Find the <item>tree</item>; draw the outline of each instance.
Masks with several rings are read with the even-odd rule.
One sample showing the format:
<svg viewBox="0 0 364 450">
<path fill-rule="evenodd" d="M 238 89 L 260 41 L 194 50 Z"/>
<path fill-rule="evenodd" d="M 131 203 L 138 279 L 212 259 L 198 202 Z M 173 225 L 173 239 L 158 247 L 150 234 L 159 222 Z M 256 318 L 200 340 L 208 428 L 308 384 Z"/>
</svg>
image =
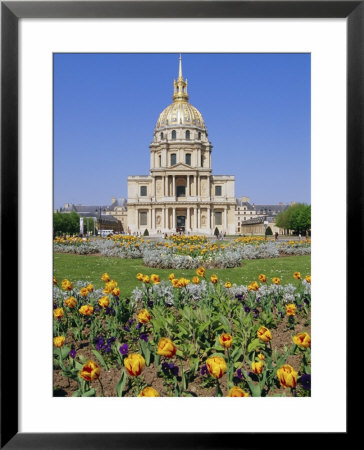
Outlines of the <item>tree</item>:
<svg viewBox="0 0 364 450">
<path fill-rule="evenodd" d="M 145 236 L 149 236 L 149 234 L 148 229 L 145 229 L 143 235 Z"/>
<path fill-rule="evenodd" d="M 270 226 L 268 226 L 265 232 L 265 235 L 273 235 L 273 234 L 272 230 Z"/>
<path fill-rule="evenodd" d="M 219 235 L 219 231 L 217 227 L 216 226 L 214 233 L 214 234 L 217 238 Z"/>
<path fill-rule="evenodd" d="M 59 212 L 53 214 L 53 229 L 54 235 L 70 234 L 70 235 L 79 233 L 79 225 L 80 217 L 77 213 L 73 212 L 69 213 L 57 213 Z"/>
<path fill-rule="evenodd" d="M 312 206 L 300 203 L 298 203 L 291 206 L 277 215 L 276 222 L 277 226 L 286 230 L 291 230 L 298 234 L 304 233 L 311 229 L 311 207 Z"/>
</svg>

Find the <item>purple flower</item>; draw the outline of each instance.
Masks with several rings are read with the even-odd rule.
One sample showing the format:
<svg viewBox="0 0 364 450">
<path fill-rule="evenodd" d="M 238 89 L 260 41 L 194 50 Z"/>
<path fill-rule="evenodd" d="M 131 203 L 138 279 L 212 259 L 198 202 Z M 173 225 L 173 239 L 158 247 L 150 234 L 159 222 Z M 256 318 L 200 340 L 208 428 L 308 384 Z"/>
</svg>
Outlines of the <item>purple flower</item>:
<svg viewBox="0 0 364 450">
<path fill-rule="evenodd" d="M 207 365 L 206 364 L 202 366 L 200 373 L 202 375 L 204 375 L 208 373 Z"/>
<path fill-rule="evenodd" d="M 119 348 L 120 353 L 123 355 L 124 355 L 128 354 L 128 345 L 129 344 L 125 343 Z"/>
<path fill-rule="evenodd" d="M 95 312 L 100 312 L 100 307 L 98 306 L 95 307 Z"/>
<path fill-rule="evenodd" d="M 176 366 L 174 366 L 171 370 L 171 371 L 174 376 L 178 376 L 179 368 Z"/>
<path fill-rule="evenodd" d="M 124 329 L 125 331 L 130 332 L 130 328 L 127 326 L 125 326 Z"/>
<path fill-rule="evenodd" d="M 136 329 L 139 330 L 142 326 L 141 322 L 140 324 L 139 322 L 136 326 Z"/>
<path fill-rule="evenodd" d="M 247 306 L 245 306 L 244 309 L 245 312 L 248 313 L 250 312 L 250 308 Z"/>
<path fill-rule="evenodd" d="M 298 304 L 297 307 L 300 308 L 302 307 L 302 304 Z"/>
<path fill-rule="evenodd" d="M 70 350 L 69 355 L 72 356 L 70 357 L 74 359 L 76 355 L 76 350 L 75 349 L 71 349 L 71 352 Z"/>
<path fill-rule="evenodd" d="M 310 390 L 311 388 L 311 375 L 309 374 L 304 374 L 300 377 L 299 382 L 305 390 Z"/>
<path fill-rule="evenodd" d="M 146 343 L 148 340 L 148 335 L 145 333 L 141 333 L 139 339 L 144 340 Z"/>
<path fill-rule="evenodd" d="M 242 379 L 243 378 L 242 369 L 238 369 L 236 373 L 237 377 L 240 379 Z"/>
<path fill-rule="evenodd" d="M 131 324 L 133 323 L 134 319 L 133 318 L 129 318 L 128 323 Z"/>
<path fill-rule="evenodd" d="M 154 302 L 150 300 L 149 302 L 148 300 L 148 306 L 151 308 L 153 308 Z"/>
<path fill-rule="evenodd" d="M 165 374 L 166 373 L 169 371 L 169 364 L 167 362 L 163 362 L 161 368 L 162 366 L 162 370 Z"/>
<path fill-rule="evenodd" d="M 130 303 L 130 299 L 128 298 L 126 298 L 125 301 L 126 304 L 129 304 Z"/>
</svg>

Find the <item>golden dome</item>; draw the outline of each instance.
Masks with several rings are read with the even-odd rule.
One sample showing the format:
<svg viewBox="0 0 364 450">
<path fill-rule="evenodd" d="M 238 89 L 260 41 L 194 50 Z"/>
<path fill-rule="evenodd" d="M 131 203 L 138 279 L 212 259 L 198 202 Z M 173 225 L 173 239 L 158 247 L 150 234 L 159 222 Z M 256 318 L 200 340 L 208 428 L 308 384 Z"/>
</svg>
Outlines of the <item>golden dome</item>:
<svg viewBox="0 0 364 450">
<path fill-rule="evenodd" d="M 206 130 L 205 124 L 201 114 L 197 109 L 188 102 L 189 97 L 187 91 L 187 79 L 184 81 L 182 74 L 182 66 L 181 55 L 179 61 L 179 75 L 176 82 L 174 79 L 174 84 L 173 103 L 166 107 L 159 116 L 155 129 L 163 128 L 167 126 L 175 126 L 180 125 L 196 127 Z"/>
<path fill-rule="evenodd" d="M 167 126 L 181 125 L 188 126 L 194 126 L 205 129 L 205 124 L 201 114 L 194 106 L 187 102 L 177 101 L 179 102 L 174 102 L 165 108 L 159 117 L 155 128 L 161 128 Z"/>
</svg>

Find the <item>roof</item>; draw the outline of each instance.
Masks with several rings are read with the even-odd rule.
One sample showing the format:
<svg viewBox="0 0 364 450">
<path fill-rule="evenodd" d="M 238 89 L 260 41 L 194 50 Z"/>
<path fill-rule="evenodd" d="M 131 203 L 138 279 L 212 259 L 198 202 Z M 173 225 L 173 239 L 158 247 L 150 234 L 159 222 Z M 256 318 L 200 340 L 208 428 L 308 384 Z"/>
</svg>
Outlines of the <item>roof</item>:
<svg viewBox="0 0 364 450">
<path fill-rule="evenodd" d="M 275 205 L 271 205 L 268 204 L 264 205 L 255 205 L 255 209 L 258 214 L 262 214 L 266 213 L 267 214 L 271 214 L 275 215 L 283 211 L 289 207 L 289 205 L 279 205 L 281 204 Z"/>
</svg>

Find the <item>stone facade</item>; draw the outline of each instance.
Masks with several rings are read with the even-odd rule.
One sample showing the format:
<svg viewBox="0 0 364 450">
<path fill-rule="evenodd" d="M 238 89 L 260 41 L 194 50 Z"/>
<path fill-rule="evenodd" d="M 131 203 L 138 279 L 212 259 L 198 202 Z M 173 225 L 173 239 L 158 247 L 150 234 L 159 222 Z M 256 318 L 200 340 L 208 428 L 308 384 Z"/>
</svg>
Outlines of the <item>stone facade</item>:
<svg viewBox="0 0 364 450">
<path fill-rule="evenodd" d="M 187 82 L 182 75 L 182 66 L 180 57 L 178 79 L 174 83 L 173 102 L 160 115 L 154 130 L 153 140 L 150 146 L 150 175 L 128 176 L 127 222 L 130 233 L 142 233 L 147 229 L 150 234 L 167 233 L 182 231 L 193 234 L 213 234 L 216 227 L 227 234 L 235 234 L 235 177 L 231 175 L 213 175 L 211 163 L 212 148 L 204 121 L 200 112 L 188 102 Z"/>
</svg>

